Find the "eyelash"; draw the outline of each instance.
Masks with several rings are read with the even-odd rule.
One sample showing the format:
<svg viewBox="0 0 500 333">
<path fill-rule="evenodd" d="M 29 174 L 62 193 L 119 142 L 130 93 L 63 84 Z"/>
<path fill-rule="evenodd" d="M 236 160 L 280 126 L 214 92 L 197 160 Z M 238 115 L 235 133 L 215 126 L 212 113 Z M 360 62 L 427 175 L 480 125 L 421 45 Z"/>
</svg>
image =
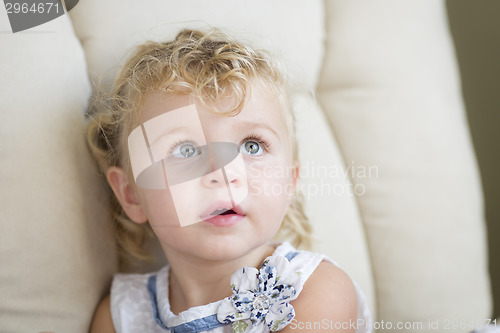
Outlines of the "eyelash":
<svg viewBox="0 0 500 333">
<path fill-rule="evenodd" d="M 264 150 L 264 151 L 268 152 L 270 148 L 270 143 L 264 139 L 259 135 L 253 134 L 246 137 L 246 138 L 241 141 L 240 146 L 245 142 L 250 141 L 255 141 L 261 145 Z"/>
<path fill-rule="evenodd" d="M 193 142 L 192 141 L 183 139 L 178 141 L 174 144 L 171 147 L 168 152 L 166 156 L 172 156 L 175 149 L 179 147 L 184 144 L 193 144 Z"/>
<path fill-rule="evenodd" d="M 245 142 L 250 141 L 255 141 L 261 145 L 264 150 L 264 151 L 268 152 L 270 148 L 270 143 L 263 138 L 259 135 L 255 134 L 251 134 L 242 140 L 239 146 Z M 171 147 L 168 152 L 167 156 L 171 156 L 173 153 L 175 149 L 184 144 L 193 144 L 193 142 L 192 141 L 183 139 L 178 141 L 174 144 Z"/>
</svg>

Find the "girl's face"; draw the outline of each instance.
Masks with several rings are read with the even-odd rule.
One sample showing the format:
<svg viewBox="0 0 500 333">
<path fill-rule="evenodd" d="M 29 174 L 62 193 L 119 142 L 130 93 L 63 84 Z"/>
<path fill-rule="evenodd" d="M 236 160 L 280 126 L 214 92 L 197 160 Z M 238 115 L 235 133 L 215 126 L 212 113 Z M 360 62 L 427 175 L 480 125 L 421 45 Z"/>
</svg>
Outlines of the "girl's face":
<svg viewBox="0 0 500 333">
<path fill-rule="evenodd" d="M 249 99 L 240 113 L 231 117 L 209 111 L 200 103 L 185 96 L 157 92 L 146 95 L 141 117 L 142 128 L 140 133 L 148 133 L 149 155 L 156 160 L 163 159 L 159 182 L 165 185 L 162 190 L 138 181 L 134 189 L 143 211 L 168 256 L 170 250 L 206 259 L 219 260 L 236 258 L 267 243 L 278 231 L 295 190 L 297 169 L 293 164 L 292 151 L 281 105 L 276 94 L 262 85 L 254 84 Z M 226 111 L 233 105 L 229 98 L 216 105 L 218 110 Z M 131 154 L 132 167 L 137 163 Z"/>
</svg>

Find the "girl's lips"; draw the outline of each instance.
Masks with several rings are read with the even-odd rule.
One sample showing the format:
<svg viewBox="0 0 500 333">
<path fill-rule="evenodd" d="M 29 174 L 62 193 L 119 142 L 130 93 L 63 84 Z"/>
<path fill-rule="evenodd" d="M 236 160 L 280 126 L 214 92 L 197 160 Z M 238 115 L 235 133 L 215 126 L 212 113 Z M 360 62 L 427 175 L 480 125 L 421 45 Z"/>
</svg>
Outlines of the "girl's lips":
<svg viewBox="0 0 500 333">
<path fill-rule="evenodd" d="M 222 214 L 213 214 L 218 210 L 222 209 L 222 211 L 227 211 L 232 210 L 238 215 L 245 215 L 245 213 L 243 209 L 239 205 L 235 205 L 233 206 L 231 202 L 225 201 L 219 201 L 221 200 L 213 202 L 209 207 L 208 206 L 200 216 L 201 219 L 204 220 L 211 218 L 211 217 L 220 215 Z M 232 214 L 227 214 L 230 215 Z"/>
<path fill-rule="evenodd" d="M 203 221 L 213 225 L 221 227 L 226 227 L 234 225 L 240 221 L 245 218 L 245 215 L 235 214 L 227 214 L 225 215 L 216 215 L 212 217 L 205 220 Z"/>
<path fill-rule="evenodd" d="M 233 206 L 230 202 L 224 201 L 215 201 L 206 209 L 200 217 L 203 221 L 211 224 L 215 226 L 227 227 L 235 224 L 242 220 L 245 216 L 244 210 L 238 205 Z M 218 214 L 213 214 L 217 211 L 221 211 L 224 213 Z"/>
</svg>

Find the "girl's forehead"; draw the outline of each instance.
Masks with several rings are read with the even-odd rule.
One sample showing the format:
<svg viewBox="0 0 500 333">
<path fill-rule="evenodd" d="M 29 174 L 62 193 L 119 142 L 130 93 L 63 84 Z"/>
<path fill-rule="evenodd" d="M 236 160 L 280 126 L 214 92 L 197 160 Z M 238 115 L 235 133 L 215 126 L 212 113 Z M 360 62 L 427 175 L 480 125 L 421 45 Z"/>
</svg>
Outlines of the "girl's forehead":
<svg viewBox="0 0 500 333">
<path fill-rule="evenodd" d="M 169 119 L 174 126 L 177 123 L 185 123 L 186 119 L 196 116 L 191 112 L 181 112 L 184 110 L 193 110 L 187 106 L 193 105 L 197 111 L 197 118 L 202 124 L 216 120 L 227 118 L 239 121 L 255 121 L 261 123 L 266 123 L 270 126 L 281 127 L 285 122 L 283 118 L 287 116 L 285 113 L 280 99 L 277 93 L 272 90 L 259 86 L 254 86 L 248 94 L 243 107 L 240 112 L 235 115 L 231 113 L 233 111 L 235 104 L 234 98 L 228 97 L 221 98 L 209 107 L 199 97 L 188 95 L 167 93 L 162 91 L 156 91 L 147 94 L 144 98 L 139 123 L 148 122 L 158 117 L 164 119 Z"/>
<path fill-rule="evenodd" d="M 169 94 L 159 91 L 154 91 L 146 95 L 143 100 L 143 104 L 141 110 L 141 122 L 145 122 L 158 116 L 162 114 L 167 113 L 174 110 L 180 109 L 188 105 L 193 104 L 190 100 L 190 96 L 186 95 Z"/>
</svg>

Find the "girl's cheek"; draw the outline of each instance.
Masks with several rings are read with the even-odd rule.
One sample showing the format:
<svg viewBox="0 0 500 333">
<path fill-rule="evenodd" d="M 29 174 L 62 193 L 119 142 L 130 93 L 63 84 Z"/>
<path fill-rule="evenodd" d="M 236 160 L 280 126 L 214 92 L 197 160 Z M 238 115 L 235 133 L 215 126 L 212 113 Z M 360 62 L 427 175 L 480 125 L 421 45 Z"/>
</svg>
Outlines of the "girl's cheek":
<svg viewBox="0 0 500 333">
<path fill-rule="evenodd" d="M 158 225 L 160 224 L 168 226 L 175 226 L 179 225 L 176 211 L 171 194 L 169 190 L 146 190 L 146 196 L 145 194 L 146 204 L 146 213 L 148 217 L 149 221 L 151 225 Z"/>
<path fill-rule="evenodd" d="M 293 192 L 294 190 L 292 181 L 294 168 L 281 163 L 270 163 L 254 162 L 247 165 L 247 174 L 249 195 L 255 196 L 276 197 L 289 196 L 289 192 Z"/>
</svg>

